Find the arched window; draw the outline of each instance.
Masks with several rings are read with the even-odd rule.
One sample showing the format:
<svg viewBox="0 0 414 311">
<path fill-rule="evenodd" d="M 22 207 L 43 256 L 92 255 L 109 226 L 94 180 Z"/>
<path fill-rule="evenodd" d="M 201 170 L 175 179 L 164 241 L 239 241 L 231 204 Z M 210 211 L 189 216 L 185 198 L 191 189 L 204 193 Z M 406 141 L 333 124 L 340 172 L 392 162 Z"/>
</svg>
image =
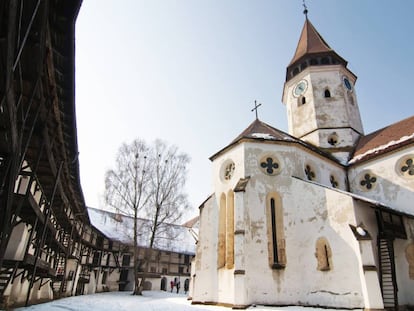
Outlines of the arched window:
<svg viewBox="0 0 414 311">
<path fill-rule="evenodd" d="M 234 267 L 234 193 L 233 191 L 229 191 L 227 198 L 227 208 L 226 239 L 226 268 L 231 269 Z"/>
<path fill-rule="evenodd" d="M 298 101 L 298 106 L 304 105 L 306 103 L 306 99 L 303 95 L 301 96 L 297 99 Z"/>
<path fill-rule="evenodd" d="M 266 212 L 267 210 L 268 240 L 269 258 L 269 262 L 270 266 L 274 269 L 283 269 L 286 264 L 286 254 L 285 241 L 283 221 L 283 212 L 280 195 L 273 193 L 268 196 L 267 200 L 267 205 Z"/>
<path fill-rule="evenodd" d="M 330 98 L 331 97 L 331 93 L 330 93 L 329 89 L 326 89 L 324 92 L 324 97 L 326 98 Z"/>
<path fill-rule="evenodd" d="M 293 76 L 297 75 L 299 73 L 299 69 L 297 66 L 293 71 Z"/>
<path fill-rule="evenodd" d="M 218 239 L 218 268 L 220 268 L 224 267 L 226 259 L 226 198 L 225 194 L 222 194 L 220 199 L 219 214 L 219 218 Z"/>
<path fill-rule="evenodd" d="M 306 64 L 308 63 L 304 62 L 299 66 L 301 66 L 301 70 L 302 70 L 306 69 L 308 65 Z"/>
<path fill-rule="evenodd" d="M 326 238 L 322 237 L 317 240 L 316 245 L 316 250 L 315 255 L 317 259 L 317 270 L 322 271 L 327 271 L 332 269 L 332 257 L 331 259 L 332 253 L 329 244 Z"/>
</svg>

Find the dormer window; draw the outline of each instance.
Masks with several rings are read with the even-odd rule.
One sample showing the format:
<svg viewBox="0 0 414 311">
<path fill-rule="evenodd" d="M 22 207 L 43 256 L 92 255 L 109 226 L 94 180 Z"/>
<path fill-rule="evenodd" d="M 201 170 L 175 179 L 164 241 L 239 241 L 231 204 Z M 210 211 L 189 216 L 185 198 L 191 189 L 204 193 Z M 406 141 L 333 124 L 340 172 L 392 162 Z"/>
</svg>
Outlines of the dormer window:
<svg viewBox="0 0 414 311">
<path fill-rule="evenodd" d="M 329 89 L 326 89 L 324 92 L 324 97 L 326 98 L 330 98 L 331 97 L 331 93 L 330 93 Z"/>
</svg>

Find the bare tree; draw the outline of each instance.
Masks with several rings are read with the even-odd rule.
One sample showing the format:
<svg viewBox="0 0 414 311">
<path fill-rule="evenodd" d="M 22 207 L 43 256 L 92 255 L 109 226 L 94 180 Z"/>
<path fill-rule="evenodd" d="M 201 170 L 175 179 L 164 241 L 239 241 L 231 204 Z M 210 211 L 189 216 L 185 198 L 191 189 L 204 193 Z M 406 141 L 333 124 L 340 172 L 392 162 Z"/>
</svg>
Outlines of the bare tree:
<svg viewBox="0 0 414 311">
<path fill-rule="evenodd" d="M 122 145 L 119 151 L 116 164 L 116 169 L 107 172 L 105 186 L 105 198 L 107 203 L 118 210 L 128 213 L 134 218 L 134 263 L 135 283 L 134 294 L 142 294 L 143 286 L 145 282 L 145 276 L 149 271 L 149 261 L 153 250 L 162 239 L 174 239 L 174 232 L 170 224 L 178 223 L 183 213 L 188 207 L 187 197 L 184 191 L 189 158 L 185 153 L 181 153 L 176 146 L 169 146 L 164 142 L 157 139 L 151 147 L 140 140 L 136 140 L 130 145 Z M 145 252 L 143 261 L 138 263 L 138 236 L 145 240 L 144 244 Z M 138 264 L 145 270 L 139 284 Z M 140 222 L 142 227 L 138 227 L 138 217 L 146 219 Z"/>
<path fill-rule="evenodd" d="M 134 222 L 133 237 L 134 241 L 133 256 L 135 285 L 134 290 L 134 294 L 138 294 L 140 291 L 138 287 L 139 282 L 138 271 L 138 251 L 137 247 L 138 243 L 138 219 L 140 212 L 148 202 L 150 197 L 148 188 L 150 175 L 148 155 L 151 151 L 144 141 L 137 139 L 129 145 L 123 144 L 119 149 L 116 161 L 116 168 L 106 172 L 105 181 L 105 202 L 119 212 L 121 211 L 133 217 Z"/>
<path fill-rule="evenodd" d="M 152 168 L 152 173 L 149 179 L 151 192 L 150 191 L 149 203 L 145 209 L 145 218 L 149 220 L 149 247 L 145 256 L 144 271 L 144 276 L 141 280 L 140 289 L 142 290 L 145 280 L 145 276 L 149 270 L 148 264 L 152 251 L 158 240 L 163 239 L 174 239 L 174 231 L 170 230 L 172 227 L 167 224 L 177 223 L 181 218 L 184 212 L 188 207 L 187 195 L 183 192 L 186 180 L 187 166 L 189 162 L 189 157 L 185 154 L 179 152 L 177 146 L 168 146 L 160 140 L 156 140 L 151 158 Z"/>
</svg>

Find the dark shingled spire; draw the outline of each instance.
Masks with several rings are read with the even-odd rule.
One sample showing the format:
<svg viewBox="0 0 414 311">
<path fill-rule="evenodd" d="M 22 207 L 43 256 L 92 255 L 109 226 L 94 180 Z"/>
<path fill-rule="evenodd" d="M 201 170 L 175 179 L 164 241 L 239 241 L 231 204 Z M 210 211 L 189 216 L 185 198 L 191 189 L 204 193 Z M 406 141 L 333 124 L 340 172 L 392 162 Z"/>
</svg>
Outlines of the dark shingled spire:
<svg viewBox="0 0 414 311">
<path fill-rule="evenodd" d="M 346 67 L 347 61 L 341 57 L 331 48 L 314 27 L 307 17 L 307 9 L 306 11 L 306 18 L 294 56 L 288 66 L 286 80 L 287 81 L 294 76 L 309 66 L 322 65 L 330 65 L 341 64 Z"/>
</svg>

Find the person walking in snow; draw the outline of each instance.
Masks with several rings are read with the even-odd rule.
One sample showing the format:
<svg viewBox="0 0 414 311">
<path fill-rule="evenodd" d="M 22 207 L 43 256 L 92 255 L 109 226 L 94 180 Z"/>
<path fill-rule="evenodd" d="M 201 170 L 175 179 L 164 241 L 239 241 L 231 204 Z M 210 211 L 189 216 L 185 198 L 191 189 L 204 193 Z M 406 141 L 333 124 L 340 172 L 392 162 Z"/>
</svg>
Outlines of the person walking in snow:
<svg viewBox="0 0 414 311">
<path fill-rule="evenodd" d="M 186 295 L 189 289 L 189 279 L 187 278 L 184 283 L 184 289 Z"/>
<path fill-rule="evenodd" d="M 176 284 L 177 294 L 179 293 L 180 286 L 180 282 L 179 280 Z"/>
<path fill-rule="evenodd" d="M 174 282 L 172 279 L 170 283 L 171 291 L 172 293 L 174 286 Z"/>
</svg>

